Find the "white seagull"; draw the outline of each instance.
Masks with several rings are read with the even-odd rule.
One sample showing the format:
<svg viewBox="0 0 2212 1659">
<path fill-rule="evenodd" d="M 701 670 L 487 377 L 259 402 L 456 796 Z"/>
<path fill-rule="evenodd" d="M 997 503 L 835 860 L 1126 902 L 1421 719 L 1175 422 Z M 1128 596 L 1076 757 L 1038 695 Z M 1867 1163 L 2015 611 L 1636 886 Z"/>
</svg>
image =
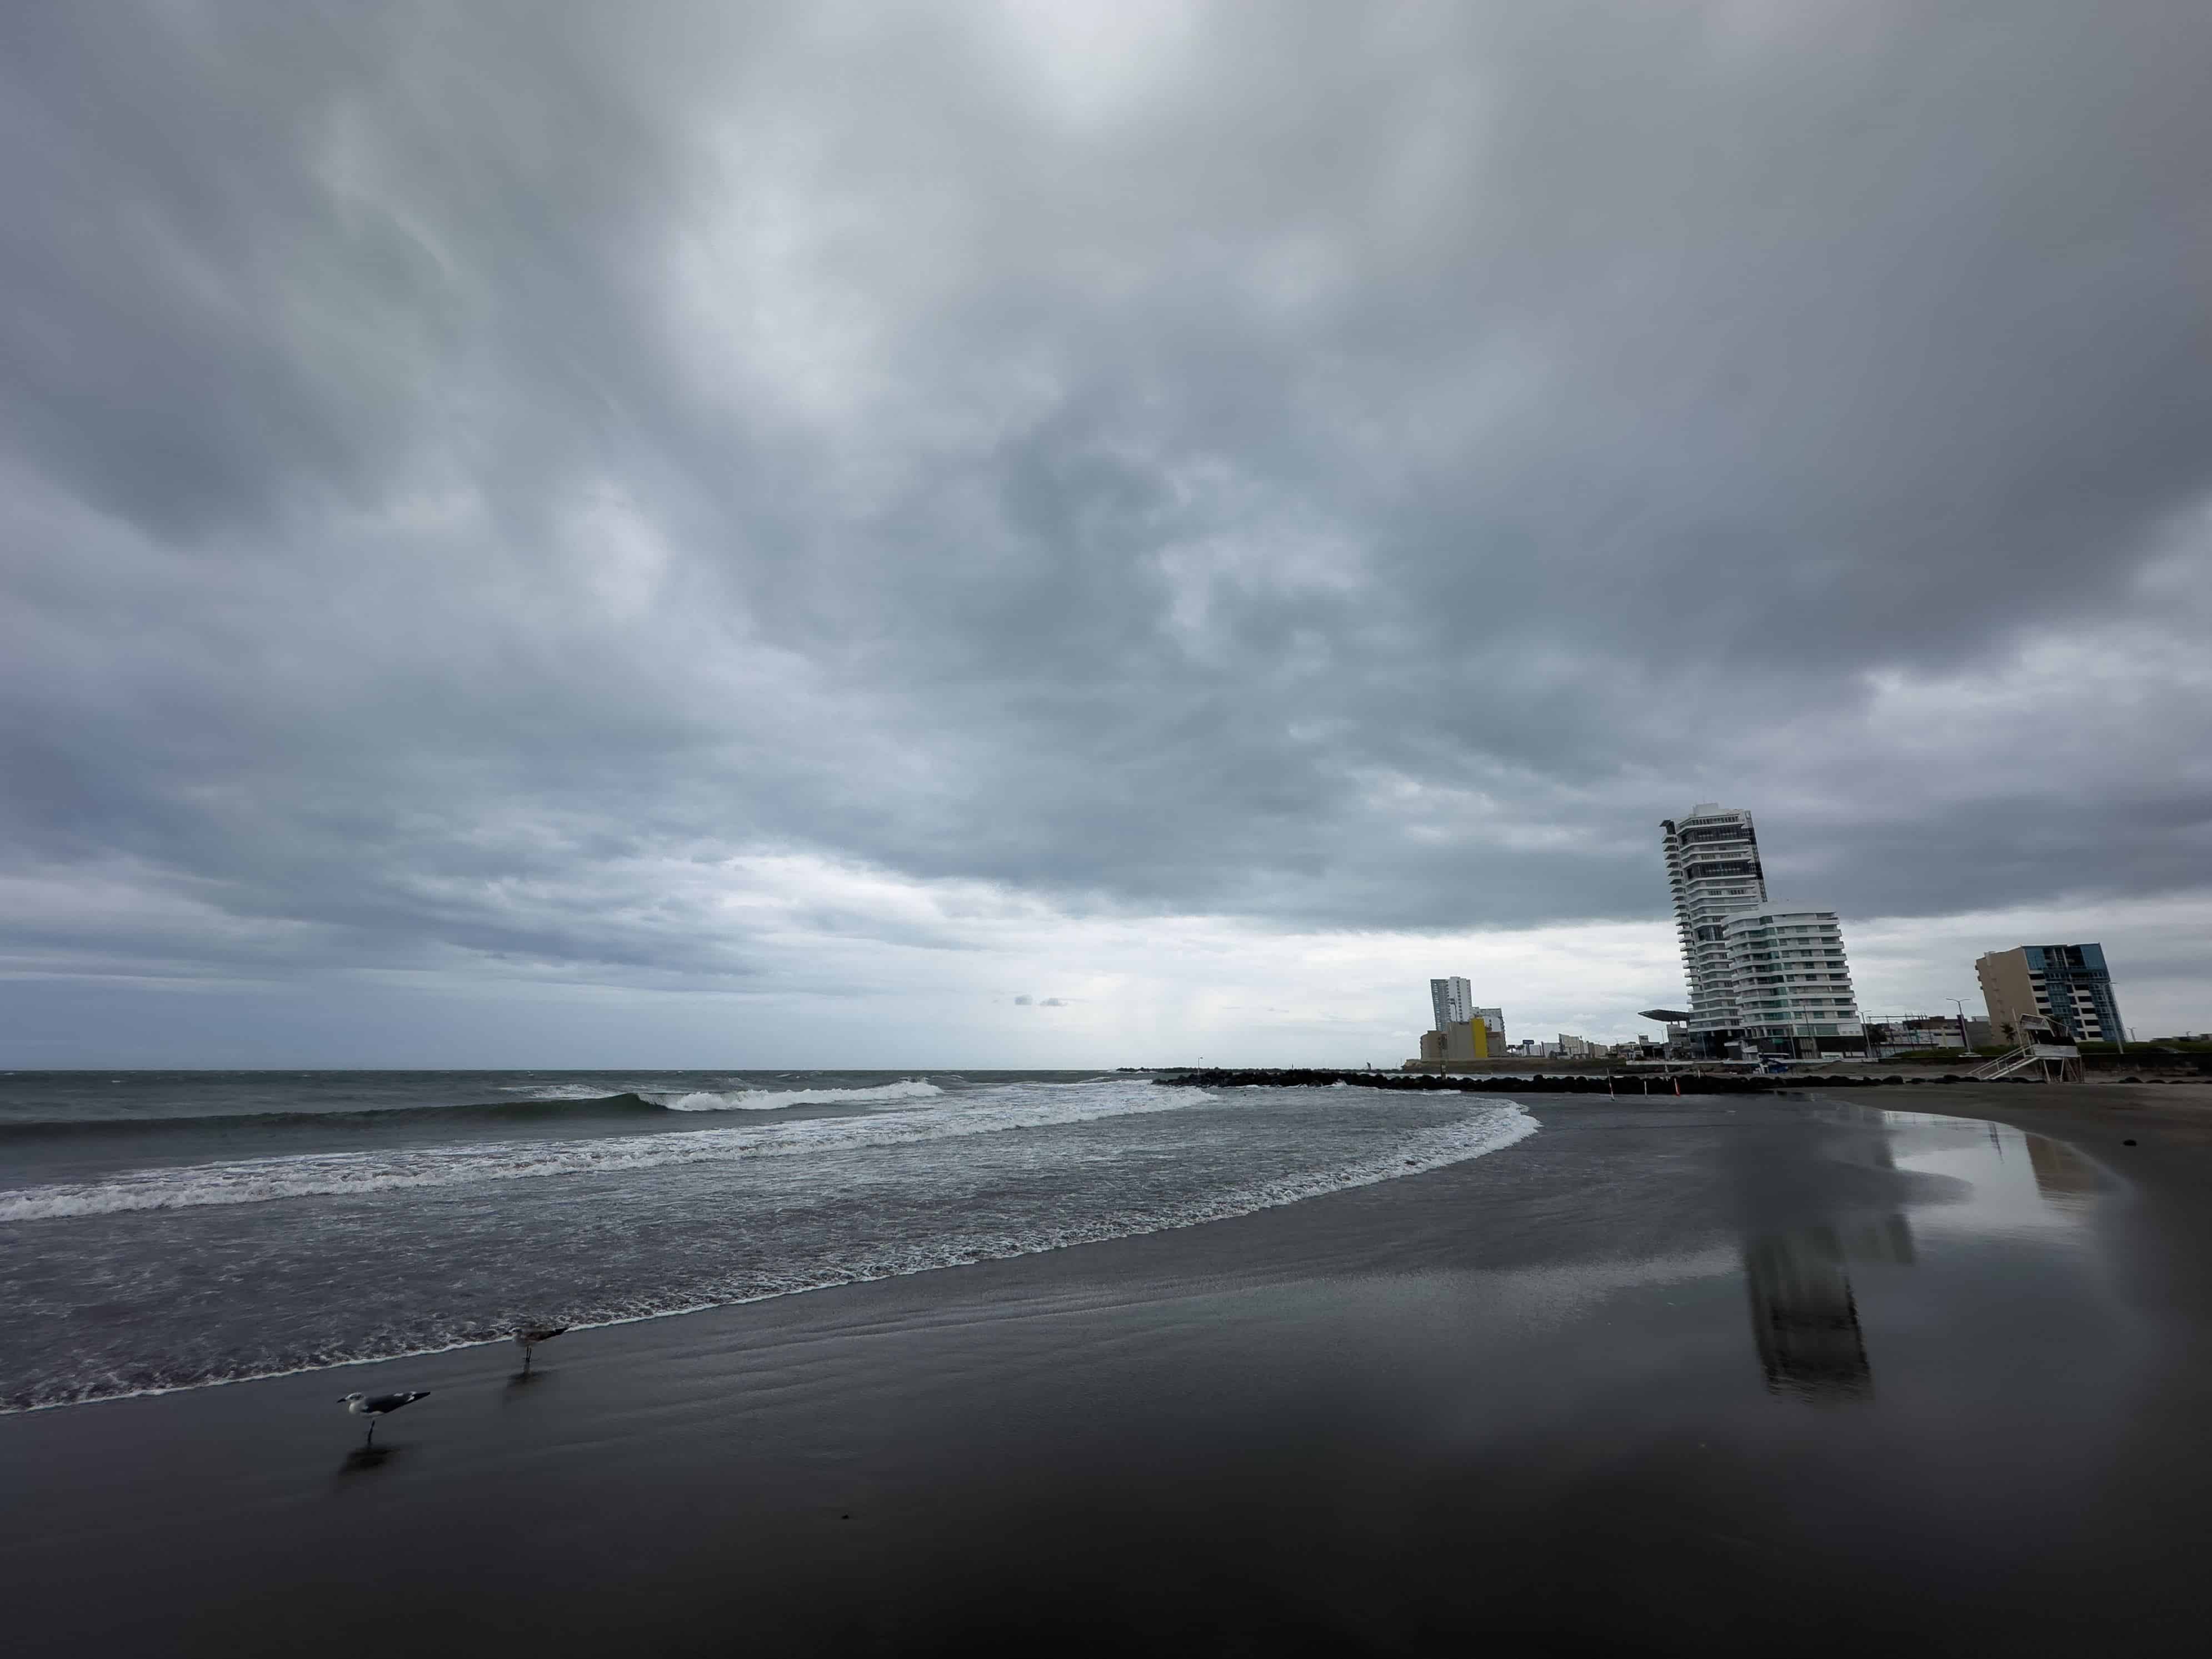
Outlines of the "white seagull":
<svg viewBox="0 0 2212 1659">
<path fill-rule="evenodd" d="M 372 1443 L 377 1422 L 381 1417 L 428 1396 L 429 1390 L 404 1392 L 373 1396 L 359 1392 L 349 1393 L 339 1401 L 353 1414 L 365 1416 L 370 1420 L 365 1445 Z"/>
<path fill-rule="evenodd" d="M 538 1344 L 565 1334 L 568 1328 L 541 1327 L 520 1328 L 514 1334 L 514 1340 L 526 1354 L 526 1375 L 534 1358 L 534 1348 Z"/>
</svg>

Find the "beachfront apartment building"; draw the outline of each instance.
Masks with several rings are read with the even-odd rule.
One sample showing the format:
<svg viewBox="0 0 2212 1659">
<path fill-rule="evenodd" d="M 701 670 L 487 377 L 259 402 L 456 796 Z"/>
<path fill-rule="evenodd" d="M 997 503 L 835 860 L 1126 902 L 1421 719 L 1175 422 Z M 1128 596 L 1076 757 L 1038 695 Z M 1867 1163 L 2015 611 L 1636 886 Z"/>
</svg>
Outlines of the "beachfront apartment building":
<svg viewBox="0 0 2212 1659">
<path fill-rule="evenodd" d="M 1818 909 L 1777 910 L 1769 902 L 1753 820 L 1749 811 L 1706 802 L 1680 820 L 1662 820 L 1662 845 L 1689 992 L 1688 1042 L 1694 1051 L 1713 1058 L 1758 1054 L 1796 1057 L 1863 1052 L 1866 1044 L 1835 912 Z"/>
<path fill-rule="evenodd" d="M 2124 1042 L 2124 1033 L 2101 945 L 2088 943 L 2024 946 L 1983 955 L 1975 964 L 1992 1027 L 2006 1042 L 2025 1041 L 2025 1019 L 2039 1016 L 2048 1021 L 2054 1035 L 2061 1042 Z"/>
<path fill-rule="evenodd" d="M 1754 826 L 1749 811 L 1700 803 L 1682 820 L 1662 820 L 1663 849 L 1690 997 L 1689 1036 L 1694 1048 L 1720 1056 L 1741 1031 L 1727 943 L 1726 925 L 1735 916 L 1757 911 L 1767 900 Z"/>
<path fill-rule="evenodd" d="M 1761 1054 L 1806 1057 L 1864 1052 L 1865 1037 L 1836 912 L 1826 910 L 1773 910 L 1733 917 L 1724 925 L 1732 995 L 1741 1023 L 1741 1041 Z"/>
</svg>

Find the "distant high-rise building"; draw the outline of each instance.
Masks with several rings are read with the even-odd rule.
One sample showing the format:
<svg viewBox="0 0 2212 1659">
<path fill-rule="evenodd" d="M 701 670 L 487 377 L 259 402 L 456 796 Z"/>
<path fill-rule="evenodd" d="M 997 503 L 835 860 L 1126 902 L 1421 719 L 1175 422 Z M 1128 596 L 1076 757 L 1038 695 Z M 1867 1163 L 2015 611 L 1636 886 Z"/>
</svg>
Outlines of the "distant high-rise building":
<svg viewBox="0 0 2212 1659">
<path fill-rule="evenodd" d="M 1692 1047 L 1716 1057 L 1735 1051 L 1792 1056 L 1862 1051 L 1865 1042 L 1835 913 L 1823 910 L 1777 911 L 1769 902 L 1751 813 L 1703 803 L 1684 819 L 1662 821 L 1663 847 L 1690 997 L 1688 1037 Z"/>
<path fill-rule="evenodd" d="M 1692 1042 L 1717 1055 L 1741 1032 L 1725 929 L 1732 917 L 1757 911 L 1767 899 L 1752 815 L 1747 811 L 1700 803 L 1685 819 L 1662 821 L 1663 848 L 1690 996 L 1689 1030 Z"/>
<path fill-rule="evenodd" d="M 1465 1023 L 1474 1017 L 1471 987 L 1465 977 L 1449 977 L 1431 980 L 1432 1006 L 1436 1029 L 1441 1031 L 1448 1030 L 1455 1024 Z"/>
<path fill-rule="evenodd" d="M 2006 1042 L 2024 1041 L 2026 1018 L 2038 1015 L 2049 1021 L 2054 1036 L 2064 1042 L 2124 1041 L 2124 1032 L 2100 944 L 2091 943 L 2020 947 L 1982 956 L 1975 964 L 1992 1026 Z"/>
<path fill-rule="evenodd" d="M 1487 1058 L 1503 1051 L 1504 1026 L 1502 1010 L 1474 1008 L 1469 981 L 1462 976 L 1431 979 L 1431 985 L 1435 1028 L 1422 1038 L 1422 1059 L 1462 1061 Z"/>
</svg>

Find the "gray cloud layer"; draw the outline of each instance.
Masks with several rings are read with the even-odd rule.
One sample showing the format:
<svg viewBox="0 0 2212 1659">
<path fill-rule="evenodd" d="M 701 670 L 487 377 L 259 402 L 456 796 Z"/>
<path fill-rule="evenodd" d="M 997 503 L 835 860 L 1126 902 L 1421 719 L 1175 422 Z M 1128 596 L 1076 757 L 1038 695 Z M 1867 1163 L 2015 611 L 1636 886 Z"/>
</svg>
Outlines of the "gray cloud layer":
<svg viewBox="0 0 2212 1659">
<path fill-rule="evenodd" d="M 742 978 L 759 966 L 742 921 L 707 913 L 667 872 L 779 849 L 1044 895 L 1068 912 L 1231 914 L 1278 926 L 1457 928 L 1656 913 L 1656 818 L 1717 797 L 1758 810 L 1781 882 L 1864 915 L 2201 889 L 2212 846 L 2212 690 L 2203 665 L 2212 457 L 2211 15 L 2199 4 L 1838 4 L 1052 7 L 16 6 L 0 20 L 0 543 L 9 598 L 0 672 L 9 873 L 47 902 L 17 908 L 19 964 L 181 972 L 493 957 Z M 898 932 L 895 919 L 823 914 L 825 930 Z"/>
</svg>

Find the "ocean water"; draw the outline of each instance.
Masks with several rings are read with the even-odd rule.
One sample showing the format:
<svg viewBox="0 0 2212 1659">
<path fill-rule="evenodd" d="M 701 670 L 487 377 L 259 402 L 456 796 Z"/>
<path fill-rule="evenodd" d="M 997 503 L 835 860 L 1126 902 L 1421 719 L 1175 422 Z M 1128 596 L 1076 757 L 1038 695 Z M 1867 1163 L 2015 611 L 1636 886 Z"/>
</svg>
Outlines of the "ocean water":
<svg viewBox="0 0 2212 1659">
<path fill-rule="evenodd" d="M 1343 1089 L 1204 1091 L 1129 1074 L 1085 1073 L 0 1073 L 0 1298 L 10 1310 L 0 1356 L 0 1411 L 70 1404 L 500 1340 L 521 1322 L 586 1325 L 664 1315 L 1202 1223 L 1458 1163 L 1514 1144 L 1537 1126 L 1510 1101 Z"/>
</svg>

